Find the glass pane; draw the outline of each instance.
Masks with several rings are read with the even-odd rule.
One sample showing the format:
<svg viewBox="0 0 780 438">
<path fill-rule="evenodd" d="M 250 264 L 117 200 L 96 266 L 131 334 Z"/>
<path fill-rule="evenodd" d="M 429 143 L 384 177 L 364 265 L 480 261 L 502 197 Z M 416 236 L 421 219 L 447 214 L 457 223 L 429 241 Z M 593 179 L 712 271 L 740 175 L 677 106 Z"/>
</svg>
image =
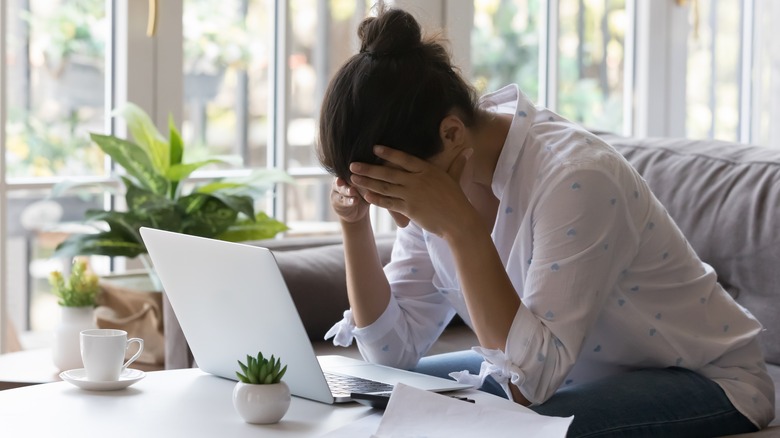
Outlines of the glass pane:
<svg viewBox="0 0 780 438">
<path fill-rule="evenodd" d="M 184 121 L 182 125 L 183 140 L 187 143 L 188 161 L 207 155 L 237 155 L 253 166 L 265 166 L 270 135 L 268 123 L 270 66 L 273 60 L 272 5 L 270 0 L 185 0 L 183 13 L 184 75 Z"/>
<path fill-rule="evenodd" d="M 595 128 L 618 132 L 622 131 L 623 115 L 623 100 L 625 44 L 625 34 L 627 30 L 627 17 L 625 7 L 625 0 L 561 0 L 559 6 L 558 87 L 557 112 L 569 119 L 580 123 L 589 128 Z"/>
<path fill-rule="evenodd" d="M 513 0 L 509 1 L 483 0 L 475 0 L 474 5 L 474 24 L 471 37 L 472 75 L 471 79 L 480 94 L 496 90 L 510 83 L 517 83 L 526 95 L 533 99 L 537 99 L 539 95 L 538 65 L 539 47 L 539 23 L 541 2 L 537 0 Z"/>
<path fill-rule="evenodd" d="M 6 279 L 7 289 L 8 309 L 7 313 L 19 332 L 33 331 L 44 332 L 51 329 L 58 319 L 57 302 L 56 298 L 50 291 L 48 280 L 49 273 L 54 270 L 68 272 L 71 260 L 51 257 L 55 248 L 69 234 L 75 232 L 84 232 L 88 229 L 82 223 L 86 210 L 102 208 L 102 193 L 82 193 L 78 196 L 66 196 L 58 198 L 48 198 L 46 191 L 19 190 L 10 193 L 6 210 L 7 235 L 7 257 L 5 261 L 8 275 Z M 91 261 L 93 269 L 100 274 L 107 273 L 107 259 Z"/>
<path fill-rule="evenodd" d="M 289 122 L 286 133 L 288 166 L 292 168 L 301 167 L 320 166 L 314 151 L 316 135 L 316 122 L 321 101 L 330 78 L 358 49 L 356 32 L 358 24 L 370 11 L 370 1 L 339 0 L 291 0 L 289 4 L 289 15 L 291 30 L 291 50 L 288 64 L 289 72 L 290 97 L 288 103 Z"/>
<path fill-rule="evenodd" d="M 756 4 L 756 24 L 755 28 L 756 36 L 754 60 L 755 66 L 753 86 L 754 111 L 753 116 L 754 120 L 753 143 L 780 148 L 780 125 L 777 121 L 780 110 L 780 41 L 773 30 L 773 26 L 780 22 L 780 2 L 773 0 L 758 0 Z"/>
<path fill-rule="evenodd" d="M 739 93 L 741 21 L 742 17 L 740 0 L 698 0 L 698 8 L 692 8 L 693 19 L 688 41 L 688 55 L 686 89 L 687 112 L 686 123 L 686 135 L 692 138 L 715 138 L 724 140 L 737 141 L 738 137 L 740 98 Z"/>
<path fill-rule="evenodd" d="M 318 178 L 298 178 L 295 183 L 285 185 L 288 208 L 287 225 L 294 231 L 298 232 L 305 231 L 311 224 L 338 220 L 330 207 L 329 196 L 331 188 L 331 178 L 327 176 Z M 321 224 L 316 226 L 321 230 Z"/>
<path fill-rule="evenodd" d="M 104 130 L 104 72 L 106 37 L 109 23 L 105 16 L 105 0 L 12 0 L 8 3 L 7 54 L 8 93 L 5 97 L 8 110 L 6 126 L 7 149 L 6 154 L 8 177 L 40 177 L 78 175 L 99 175 L 104 173 L 103 153 L 89 141 L 88 132 Z"/>
</svg>

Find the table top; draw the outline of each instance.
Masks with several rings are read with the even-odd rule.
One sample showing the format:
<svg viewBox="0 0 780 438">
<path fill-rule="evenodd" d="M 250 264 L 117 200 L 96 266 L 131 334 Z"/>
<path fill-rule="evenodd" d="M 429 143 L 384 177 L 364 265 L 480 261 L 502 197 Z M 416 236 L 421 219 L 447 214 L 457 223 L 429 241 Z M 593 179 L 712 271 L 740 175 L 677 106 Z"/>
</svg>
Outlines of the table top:
<svg viewBox="0 0 780 438">
<path fill-rule="evenodd" d="M 36 384 L 54 382 L 61 380 L 59 376 L 60 372 L 54 364 L 51 348 L 42 348 L 9 353 L 0 355 L 0 390 Z M 158 371 L 159 367 L 142 364 L 135 364 L 131 367 L 146 371 Z"/>
<path fill-rule="evenodd" d="M 144 379 L 124 390 L 103 392 L 82 390 L 66 382 L 56 382 L 0 391 L 0 436 L 77 436 L 81 437 L 202 436 L 256 437 L 261 436 L 315 437 L 332 431 L 366 417 L 375 417 L 378 425 L 382 412 L 356 403 L 330 405 L 293 397 L 289 411 L 279 423 L 271 425 L 253 425 L 245 423 L 233 407 L 231 395 L 236 382 L 208 374 L 198 369 L 147 372 Z M 507 400 L 475 390 L 466 390 L 465 394 L 481 403 L 499 406 L 516 405 Z"/>
</svg>

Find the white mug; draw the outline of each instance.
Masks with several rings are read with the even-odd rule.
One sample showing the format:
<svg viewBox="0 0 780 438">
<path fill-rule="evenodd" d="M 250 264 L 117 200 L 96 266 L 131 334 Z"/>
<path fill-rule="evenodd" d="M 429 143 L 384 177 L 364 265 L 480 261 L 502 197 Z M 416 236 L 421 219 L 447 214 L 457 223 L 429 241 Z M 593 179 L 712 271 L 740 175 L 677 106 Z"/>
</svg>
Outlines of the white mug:
<svg viewBox="0 0 780 438">
<path fill-rule="evenodd" d="M 80 345 L 82 359 L 88 381 L 117 381 L 124 370 L 141 355 L 144 345 L 143 339 L 139 338 L 127 339 L 127 331 L 111 329 L 89 329 L 80 332 Z M 128 361 L 123 364 L 125 354 L 130 345 L 134 342 L 138 343 L 138 350 Z"/>
</svg>

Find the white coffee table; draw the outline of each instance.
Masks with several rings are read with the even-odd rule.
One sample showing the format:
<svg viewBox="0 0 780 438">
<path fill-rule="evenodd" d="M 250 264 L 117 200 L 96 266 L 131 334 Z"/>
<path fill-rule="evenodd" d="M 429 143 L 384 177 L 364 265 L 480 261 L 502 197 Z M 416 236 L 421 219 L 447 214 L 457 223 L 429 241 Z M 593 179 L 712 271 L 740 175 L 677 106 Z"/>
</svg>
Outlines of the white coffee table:
<svg viewBox="0 0 780 438">
<path fill-rule="evenodd" d="M 76 436 L 80 438 L 91 437 L 220 437 L 251 437 L 264 436 L 315 437 L 369 416 L 379 423 L 381 412 L 356 403 L 329 405 L 294 397 L 289 410 L 281 422 L 273 425 L 251 425 L 244 422 L 234 409 L 232 403 L 232 392 L 235 382 L 210 375 L 198 369 L 147 372 L 143 380 L 124 390 L 108 392 L 84 391 L 66 382 L 56 382 L 0 391 L 0 436 Z M 480 391 L 469 390 L 463 392 L 480 403 L 502 406 L 512 402 Z"/>
</svg>

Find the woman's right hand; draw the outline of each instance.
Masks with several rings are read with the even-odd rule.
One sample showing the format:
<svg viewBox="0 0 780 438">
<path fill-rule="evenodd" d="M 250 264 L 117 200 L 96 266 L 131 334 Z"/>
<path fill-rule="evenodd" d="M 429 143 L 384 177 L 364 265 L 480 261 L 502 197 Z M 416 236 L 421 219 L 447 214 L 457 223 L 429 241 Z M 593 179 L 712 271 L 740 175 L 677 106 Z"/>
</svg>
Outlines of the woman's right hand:
<svg viewBox="0 0 780 438">
<path fill-rule="evenodd" d="M 341 221 L 348 223 L 355 223 L 360 221 L 367 217 L 369 209 L 369 204 L 365 201 L 356 188 L 349 185 L 340 177 L 336 177 L 333 182 L 330 199 L 333 210 L 339 217 Z"/>
</svg>

